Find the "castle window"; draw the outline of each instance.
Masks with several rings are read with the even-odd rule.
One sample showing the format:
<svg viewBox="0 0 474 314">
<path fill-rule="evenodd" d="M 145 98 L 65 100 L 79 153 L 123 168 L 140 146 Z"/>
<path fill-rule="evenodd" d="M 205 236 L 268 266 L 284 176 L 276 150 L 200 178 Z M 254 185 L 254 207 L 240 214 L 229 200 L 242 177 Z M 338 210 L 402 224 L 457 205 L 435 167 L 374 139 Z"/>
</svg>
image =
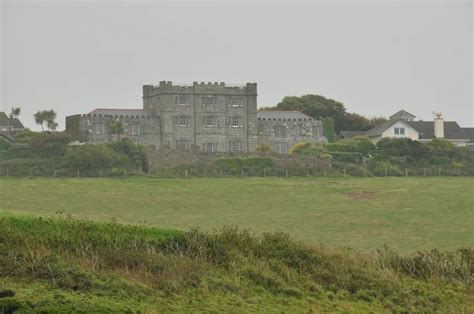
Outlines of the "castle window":
<svg viewBox="0 0 474 314">
<path fill-rule="evenodd" d="M 129 126 L 129 130 L 128 130 L 131 135 L 139 135 L 140 133 L 140 125 L 138 124 L 132 124 L 130 125 Z"/>
<path fill-rule="evenodd" d="M 287 145 L 286 143 L 276 143 L 276 149 L 277 147 L 276 151 L 281 154 L 287 153 L 288 150 Z"/>
<path fill-rule="evenodd" d="M 242 145 L 241 141 L 235 140 L 229 142 L 229 151 L 232 152 L 240 152 L 242 149 Z"/>
<path fill-rule="evenodd" d="M 276 137 L 286 137 L 286 126 L 275 126 L 274 129 L 274 133 Z"/>
<path fill-rule="evenodd" d="M 189 105 L 190 103 L 190 98 L 189 96 L 181 95 L 175 97 L 175 104 L 178 105 Z"/>
<path fill-rule="evenodd" d="M 229 117 L 228 118 L 228 127 L 235 127 L 235 128 L 239 127 L 243 127 L 243 117 L 239 116 L 231 116 Z"/>
<path fill-rule="evenodd" d="M 103 123 L 97 123 L 93 124 L 93 133 L 97 135 L 104 134 L 105 132 L 105 124 Z"/>
<path fill-rule="evenodd" d="M 202 97 L 202 104 L 205 105 L 216 105 L 218 101 L 218 100 L 217 96 L 206 96 Z"/>
<path fill-rule="evenodd" d="M 190 127 L 191 123 L 191 117 L 189 116 L 183 115 L 179 115 L 181 116 L 175 116 L 175 125 L 181 127 Z"/>
<path fill-rule="evenodd" d="M 190 148 L 190 141 L 185 139 L 180 139 L 176 141 L 176 149 L 179 150 L 189 150 Z"/>
<path fill-rule="evenodd" d="M 243 106 L 241 104 L 241 99 L 237 97 L 229 97 L 228 100 L 228 105 L 231 107 L 239 107 Z"/>
<path fill-rule="evenodd" d="M 320 127 L 315 125 L 314 127 L 313 125 L 313 136 L 317 137 L 321 136 L 321 129 Z"/>
<path fill-rule="evenodd" d="M 217 152 L 217 143 L 208 143 L 204 144 L 204 151 L 207 152 Z"/>
<path fill-rule="evenodd" d="M 203 123 L 204 127 L 217 127 L 217 117 L 215 116 L 204 116 L 203 119 Z"/>
</svg>

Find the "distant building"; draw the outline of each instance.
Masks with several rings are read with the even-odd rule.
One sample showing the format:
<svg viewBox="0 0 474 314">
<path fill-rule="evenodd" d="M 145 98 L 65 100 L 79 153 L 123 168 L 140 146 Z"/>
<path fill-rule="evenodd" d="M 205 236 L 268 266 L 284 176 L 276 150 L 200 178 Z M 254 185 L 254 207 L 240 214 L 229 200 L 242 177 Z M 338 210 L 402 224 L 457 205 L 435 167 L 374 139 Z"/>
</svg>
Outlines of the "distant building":
<svg viewBox="0 0 474 314">
<path fill-rule="evenodd" d="M 143 85 L 143 109 L 96 109 L 87 114 L 74 115 L 66 117 L 66 131 L 76 137 L 92 143 L 106 143 L 117 139 L 119 135 L 111 133 L 109 126 L 115 120 L 121 120 L 125 128 L 123 137 L 127 137 L 140 144 L 176 150 L 197 150 L 205 152 L 255 152 L 258 144 L 269 144 L 275 152 L 286 153 L 293 144 L 299 141 L 325 141 L 321 122 L 299 112 L 271 111 L 257 112 L 257 84 L 249 83 L 242 85 L 227 85 L 223 82 L 205 83 L 195 82 L 191 85 L 175 85 L 168 81 L 163 81 L 158 85 Z"/>
<path fill-rule="evenodd" d="M 15 133 L 21 131 L 25 129 L 23 125 L 19 119 L 17 118 L 11 118 L 4 112 L 0 112 L 0 132 L 9 133 Z"/>
<path fill-rule="evenodd" d="M 415 116 L 403 110 L 401 110 L 389 118 L 389 120 L 382 123 L 367 131 L 360 132 L 348 131 L 341 131 L 342 138 L 350 138 L 356 136 L 367 136 L 376 144 L 380 139 L 388 137 L 391 138 L 409 138 L 413 140 L 425 141 L 429 141 L 435 138 L 440 138 L 445 139 L 457 146 L 465 146 L 472 141 L 471 137 L 467 135 L 457 122 L 453 121 L 445 121 L 439 113 L 433 121 L 414 121 Z"/>
</svg>

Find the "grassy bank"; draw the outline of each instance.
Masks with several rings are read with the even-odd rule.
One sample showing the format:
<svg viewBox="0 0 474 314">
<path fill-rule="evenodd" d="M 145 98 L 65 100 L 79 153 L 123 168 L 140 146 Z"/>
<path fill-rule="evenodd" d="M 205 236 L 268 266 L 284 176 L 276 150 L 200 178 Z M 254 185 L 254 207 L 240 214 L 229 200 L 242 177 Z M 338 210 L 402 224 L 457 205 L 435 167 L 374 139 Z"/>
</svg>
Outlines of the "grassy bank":
<svg viewBox="0 0 474 314">
<path fill-rule="evenodd" d="M 151 312 L 174 311 L 264 312 L 352 311 L 437 311 L 466 312 L 474 307 L 473 284 L 474 252 L 468 248 L 448 253 L 434 251 L 402 255 L 388 248 L 363 254 L 350 250 L 305 245 L 295 241 L 285 234 L 275 233 L 256 236 L 248 232 L 229 228 L 211 234 L 194 230 L 186 232 L 113 224 L 100 224 L 76 221 L 4 217 L 0 219 L 0 297 L 0 308 L 23 311 L 104 311 L 134 311 Z"/>
<path fill-rule="evenodd" d="M 106 222 L 112 221 L 186 230 L 196 227 L 206 230 L 219 229 L 226 225 L 235 225 L 258 233 L 281 231 L 288 233 L 295 239 L 334 246 L 348 246 L 367 251 L 379 248 L 386 244 L 401 251 L 429 250 L 435 248 L 443 250 L 451 250 L 473 244 L 474 234 L 472 227 L 474 223 L 474 179 L 449 177 L 403 178 L 294 178 L 290 179 L 274 178 L 170 179 L 142 178 L 116 179 L 0 179 L 0 212 L 4 214 L 21 214 L 41 216 L 70 216 L 74 218 Z"/>
</svg>

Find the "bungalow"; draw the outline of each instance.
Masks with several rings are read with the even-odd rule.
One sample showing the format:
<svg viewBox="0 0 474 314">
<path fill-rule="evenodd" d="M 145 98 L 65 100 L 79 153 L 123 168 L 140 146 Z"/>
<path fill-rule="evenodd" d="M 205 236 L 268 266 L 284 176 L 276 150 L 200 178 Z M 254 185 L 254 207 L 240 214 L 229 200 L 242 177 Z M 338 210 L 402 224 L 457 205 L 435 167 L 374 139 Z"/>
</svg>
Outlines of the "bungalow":
<svg viewBox="0 0 474 314">
<path fill-rule="evenodd" d="M 388 137 L 391 138 L 409 138 L 413 140 L 417 140 L 426 142 L 436 138 L 442 138 L 447 140 L 457 146 L 465 146 L 472 141 L 471 137 L 454 121 L 445 121 L 440 113 L 436 114 L 434 121 L 414 121 L 415 116 L 404 110 L 401 110 L 388 118 L 390 119 L 382 123 L 367 131 L 360 132 L 346 131 L 341 131 L 342 138 L 350 138 L 356 136 L 367 136 L 376 144 L 380 139 Z"/>
</svg>

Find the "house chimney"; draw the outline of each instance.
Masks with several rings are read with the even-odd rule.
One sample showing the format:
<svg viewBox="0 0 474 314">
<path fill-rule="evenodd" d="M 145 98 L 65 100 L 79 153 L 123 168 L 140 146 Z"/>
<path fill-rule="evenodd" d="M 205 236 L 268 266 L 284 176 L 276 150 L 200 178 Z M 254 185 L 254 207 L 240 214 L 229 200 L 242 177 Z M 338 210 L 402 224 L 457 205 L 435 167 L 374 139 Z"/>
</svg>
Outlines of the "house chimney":
<svg viewBox="0 0 474 314">
<path fill-rule="evenodd" d="M 435 138 L 444 138 L 444 120 L 441 113 L 437 113 L 435 114 L 434 123 L 434 134 Z"/>
</svg>

